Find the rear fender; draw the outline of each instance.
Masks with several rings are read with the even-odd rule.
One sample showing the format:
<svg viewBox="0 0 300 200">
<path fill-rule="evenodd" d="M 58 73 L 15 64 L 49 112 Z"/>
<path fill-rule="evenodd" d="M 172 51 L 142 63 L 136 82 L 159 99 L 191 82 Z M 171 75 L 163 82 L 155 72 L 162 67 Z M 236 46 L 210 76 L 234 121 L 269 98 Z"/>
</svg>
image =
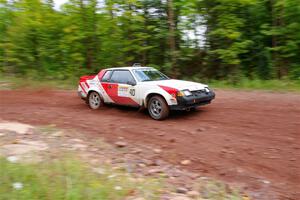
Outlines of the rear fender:
<svg viewBox="0 0 300 200">
<path fill-rule="evenodd" d="M 87 98 L 89 93 L 92 91 L 96 91 L 97 92 L 101 95 L 102 95 L 100 90 L 98 86 L 98 84 L 100 84 L 98 79 L 97 76 L 84 76 L 80 78 L 80 80 L 78 88 L 78 93 L 82 95 L 80 96 L 83 98 Z"/>
<path fill-rule="evenodd" d="M 102 98 L 102 100 L 106 103 L 113 103 L 113 101 L 106 92 L 102 85 L 100 81 L 99 76 L 96 76 L 94 79 L 89 82 L 90 87 L 90 91 L 91 90 L 98 92 Z"/>
</svg>

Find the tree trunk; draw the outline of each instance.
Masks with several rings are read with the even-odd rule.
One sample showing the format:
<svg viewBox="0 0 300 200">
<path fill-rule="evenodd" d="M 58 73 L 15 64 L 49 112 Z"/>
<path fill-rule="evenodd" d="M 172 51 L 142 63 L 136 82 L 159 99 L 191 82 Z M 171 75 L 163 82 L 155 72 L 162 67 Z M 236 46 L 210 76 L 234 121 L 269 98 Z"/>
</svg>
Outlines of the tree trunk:
<svg viewBox="0 0 300 200">
<path fill-rule="evenodd" d="M 147 31 L 148 23 L 148 16 L 149 18 L 148 13 L 149 15 L 148 10 L 148 9 L 146 5 L 144 5 L 143 10 L 144 14 L 143 18 L 144 16 L 144 32 L 147 36 L 148 34 L 148 29 Z M 148 60 L 148 50 L 143 50 L 142 53 L 141 58 L 142 56 L 142 65 L 146 65 Z M 147 37 L 144 41 L 143 46 L 146 47 L 147 47 L 149 43 L 149 39 Z"/>
<path fill-rule="evenodd" d="M 92 39 L 89 32 L 89 28 L 88 25 L 90 24 L 88 20 L 90 20 L 88 16 L 87 16 L 88 14 L 87 5 L 84 4 L 83 0 L 80 0 L 80 12 L 82 20 L 82 28 L 85 33 L 85 36 L 83 40 L 83 43 L 85 47 L 85 64 L 87 69 L 91 69 L 93 62 L 93 50 L 91 47 L 92 43 Z"/>
<path fill-rule="evenodd" d="M 282 75 L 279 56 L 277 50 L 273 50 L 277 47 L 278 47 L 278 36 L 276 35 L 272 35 L 272 49 L 273 47 L 272 56 L 272 61 L 275 72 L 277 78 L 280 79 L 282 78 Z M 276 0 L 270 0 L 271 11 L 272 19 L 272 28 L 273 30 L 277 29 L 280 25 L 280 15 L 279 17 L 276 8 Z"/>
<path fill-rule="evenodd" d="M 178 75 L 177 63 L 176 46 L 176 32 L 175 34 L 176 29 L 176 25 L 174 15 L 174 9 L 173 0 L 167 0 L 167 7 L 168 13 L 167 11 L 168 17 L 168 22 L 169 30 L 168 39 L 170 52 L 171 60 L 171 65 L 173 68 L 173 75 L 176 76 Z"/>
<path fill-rule="evenodd" d="M 105 0 L 105 5 L 106 9 L 108 12 L 111 19 L 111 20 L 114 19 L 113 6 L 113 5 L 109 0 Z"/>
</svg>

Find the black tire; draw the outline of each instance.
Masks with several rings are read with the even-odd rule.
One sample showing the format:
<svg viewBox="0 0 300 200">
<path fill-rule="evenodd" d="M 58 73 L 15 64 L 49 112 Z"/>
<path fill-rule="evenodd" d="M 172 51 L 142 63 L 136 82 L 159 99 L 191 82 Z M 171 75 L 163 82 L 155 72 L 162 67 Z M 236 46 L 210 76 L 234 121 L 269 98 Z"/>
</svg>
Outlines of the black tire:
<svg viewBox="0 0 300 200">
<path fill-rule="evenodd" d="M 151 117 L 156 120 L 162 120 L 168 117 L 169 115 L 169 108 L 164 98 L 160 96 L 156 95 L 152 97 L 151 97 L 149 101 L 148 102 L 148 106 L 147 104 L 148 111 Z"/>
<path fill-rule="evenodd" d="M 101 97 L 98 92 L 93 91 L 91 92 L 90 92 L 87 98 L 87 104 L 88 104 L 90 108 L 95 110 L 100 108 L 102 106 L 103 102 L 101 98 Z"/>
</svg>

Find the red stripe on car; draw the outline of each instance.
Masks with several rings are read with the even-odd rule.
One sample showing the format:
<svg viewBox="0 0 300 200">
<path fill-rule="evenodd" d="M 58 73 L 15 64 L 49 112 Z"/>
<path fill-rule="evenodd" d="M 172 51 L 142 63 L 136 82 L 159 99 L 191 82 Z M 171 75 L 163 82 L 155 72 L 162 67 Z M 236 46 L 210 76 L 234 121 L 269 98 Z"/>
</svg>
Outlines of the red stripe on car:
<svg viewBox="0 0 300 200">
<path fill-rule="evenodd" d="M 85 81 L 93 79 L 95 76 L 96 75 L 86 75 L 88 76 L 84 76 L 80 77 L 80 82 L 85 82 Z"/>
<path fill-rule="evenodd" d="M 106 93 L 114 102 L 114 103 L 126 105 L 139 106 L 139 104 L 129 97 L 118 96 L 118 84 L 116 83 L 101 83 L 102 86 Z"/>
<path fill-rule="evenodd" d="M 176 97 L 178 90 L 175 88 L 169 87 L 167 86 L 157 85 L 167 92 L 173 97 Z"/>
<path fill-rule="evenodd" d="M 82 90 L 86 95 L 87 93 L 83 86 L 82 87 L 82 82 L 79 84 Z"/>
</svg>

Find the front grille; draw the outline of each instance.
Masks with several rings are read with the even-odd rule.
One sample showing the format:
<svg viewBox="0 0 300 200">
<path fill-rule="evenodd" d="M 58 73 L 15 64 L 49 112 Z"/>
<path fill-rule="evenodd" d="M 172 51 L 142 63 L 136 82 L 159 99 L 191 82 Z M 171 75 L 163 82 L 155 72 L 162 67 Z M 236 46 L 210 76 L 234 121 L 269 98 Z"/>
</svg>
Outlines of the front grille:
<svg viewBox="0 0 300 200">
<path fill-rule="evenodd" d="M 191 91 L 192 94 L 196 96 L 203 94 L 207 93 L 206 92 L 204 88 L 203 90 L 199 90 Z"/>
</svg>

